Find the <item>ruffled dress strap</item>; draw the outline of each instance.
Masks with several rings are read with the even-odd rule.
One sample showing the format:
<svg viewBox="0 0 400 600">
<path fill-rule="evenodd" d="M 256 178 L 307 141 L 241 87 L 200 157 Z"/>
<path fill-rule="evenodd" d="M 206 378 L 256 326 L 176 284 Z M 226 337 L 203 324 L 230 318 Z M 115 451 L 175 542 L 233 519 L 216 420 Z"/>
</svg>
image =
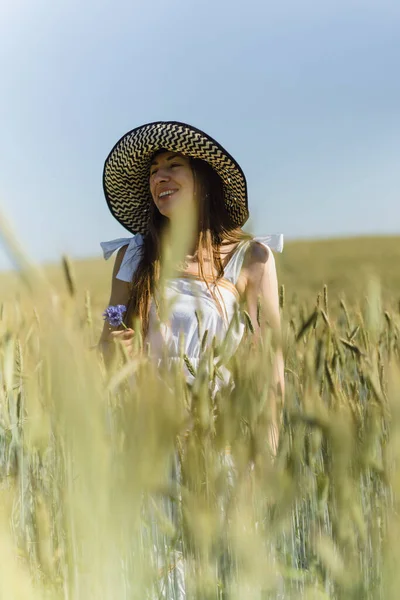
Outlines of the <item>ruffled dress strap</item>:
<svg viewBox="0 0 400 600">
<path fill-rule="evenodd" d="M 257 236 L 251 239 L 240 242 L 235 252 L 224 269 L 224 278 L 227 279 L 236 285 L 243 264 L 244 258 L 249 246 L 253 242 L 257 242 L 261 244 L 266 248 L 277 252 L 282 252 L 283 248 L 283 234 L 271 234 L 266 236 Z"/>
<path fill-rule="evenodd" d="M 142 256 L 143 246 L 143 237 L 141 234 L 137 234 L 130 238 L 119 238 L 111 241 L 101 242 L 101 246 L 103 251 L 103 255 L 106 261 L 111 257 L 113 253 L 122 247 L 127 246 L 127 248 L 119 270 L 116 276 L 119 279 L 126 282 L 130 282 L 137 268 Z"/>
</svg>

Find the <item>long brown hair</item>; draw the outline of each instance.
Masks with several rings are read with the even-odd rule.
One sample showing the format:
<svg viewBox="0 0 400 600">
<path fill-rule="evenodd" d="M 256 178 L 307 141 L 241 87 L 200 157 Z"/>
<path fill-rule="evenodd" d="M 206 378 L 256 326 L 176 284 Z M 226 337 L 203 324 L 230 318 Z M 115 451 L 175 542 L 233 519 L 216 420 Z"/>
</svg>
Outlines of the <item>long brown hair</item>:
<svg viewBox="0 0 400 600">
<path fill-rule="evenodd" d="M 196 251 L 199 268 L 199 276 L 205 280 L 205 257 L 212 257 L 213 273 L 213 283 L 217 282 L 224 274 L 220 253 L 221 245 L 237 243 L 245 239 L 251 239 L 250 235 L 234 224 L 225 206 L 223 183 L 219 176 L 208 163 L 199 159 L 190 159 L 190 164 L 194 175 L 195 193 L 199 203 L 198 210 L 198 235 L 196 245 Z M 131 294 L 127 312 L 126 321 L 131 325 L 135 319 L 139 319 L 142 327 L 142 335 L 146 335 L 149 324 L 149 313 L 151 300 L 155 293 L 160 276 L 162 247 L 162 239 L 169 225 L 169 220 L 160 213 L 150 196 L 150 213 L 148 233 L 144 236 L 141 260 L 133 276 L 131 284 Z M 166 151 L 160 149 L 155 155 Z"/>
</svg>

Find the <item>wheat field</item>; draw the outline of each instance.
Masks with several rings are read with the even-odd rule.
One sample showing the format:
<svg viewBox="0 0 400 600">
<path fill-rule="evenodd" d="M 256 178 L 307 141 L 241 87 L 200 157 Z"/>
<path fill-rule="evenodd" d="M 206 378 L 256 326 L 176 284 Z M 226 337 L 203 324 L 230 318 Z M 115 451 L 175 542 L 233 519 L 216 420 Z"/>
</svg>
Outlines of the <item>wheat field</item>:
<svg viewBox="0 0 400 600">
<path fill-rule="evenodd" d="M 89 600 L 179 598 L 183 587 L 187 598 L 199 600 L 280 599 L 397 600 L 400 585 L 397 559 L 400 549 L 400 309 L 399 238 L 290 243 L 277 262 L 282 287 L 280 296 L 286 372 L 286 390 L 278 454 L 273 458 L 267 441 L 269 428 L 268 391 L 273 354 L 269 337 L 254 349 L 250 324 L 238 352 L 228 364 L 235 376 L 235 388 L 210 397 L 207 374 L 224 365 L 224 344 L 205 353 L 190 391 L 179 370 L 157 371 L 139 351 L 133 360 L 120 353 L 111 371 L 107 371 L 95 347 L 102 323 L 101 314 L 107 302 L 111 266 L 98 261 L 70 262 L 40 270 L 11 247 L 21 266 L 21 274 L 1 274 L 0 349 L 0 598 L 14 599 Z"/>
</svg>

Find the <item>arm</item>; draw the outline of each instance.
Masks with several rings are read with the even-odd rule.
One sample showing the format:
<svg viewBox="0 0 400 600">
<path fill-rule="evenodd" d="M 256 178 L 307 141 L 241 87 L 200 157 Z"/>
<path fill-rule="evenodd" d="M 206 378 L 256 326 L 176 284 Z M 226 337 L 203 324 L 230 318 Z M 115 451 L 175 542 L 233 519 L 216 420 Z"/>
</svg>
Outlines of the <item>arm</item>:
<svg viewBox="0 0 400 600">
<path fill-rule="evenodd" d="M 272 341 L 275 354 L 275 360 L 273 368 L 273 380 L 270 393 L 272 424 L 270 432 L 270 442 L 272 450 L 276 453 L 278 442 L 281 404 L 284 396 L 284 363 L 283 359 L 279 305 L 279 297 L 277 277 L 274 257 L 272 251 L 260 244 L 254 243 L 250 247 L 245 264 L 246 281 L 245 296 L 248 311 L 254 325 L 256 340 L 264 336 L 266 328 L 272 329 Z M 257 320 L 257 310 L 258 298 L 260 298 L 261 306 L 261 322 L 259 327 Z"/>
<path fill-rule="evenodd" d="M 117 254 L 113 270 L 112 278 L 111 291 L 109 302 L 109 305 L 113 305 L 122 304 L 127 305 L 130 297 L 129 283 L 116 278 L 126 251 L 128 246 L 124 246 L 119 249 Z M 110 364 L 112 360 L 114 347 L 113 340 L 120 337 L 126 338 L 128 333 L 131 332 L 129 337 L 132 337 L 133 331 L 129 330 L 119 331 L 118 328 L 112 328 L 105 320 L 99 343 L 99 347 L 103 354 L 106 365 Z"/>
</svg>

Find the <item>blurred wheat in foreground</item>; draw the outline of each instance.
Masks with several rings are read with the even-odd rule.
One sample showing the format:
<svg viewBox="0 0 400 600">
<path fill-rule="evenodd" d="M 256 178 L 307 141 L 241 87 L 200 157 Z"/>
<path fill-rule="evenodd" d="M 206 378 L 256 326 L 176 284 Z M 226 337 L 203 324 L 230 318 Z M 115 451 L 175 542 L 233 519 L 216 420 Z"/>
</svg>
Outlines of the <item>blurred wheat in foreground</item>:
<svg viewBox="0 0 400 600">
<path fill-rule="evenodd" d="M 189 599 L 374 599 L 397 600 L 400 581 L 397 559 L 400 549 L 399 493 L 400 483 L 400 315 L 381 306 L 379 285 L 372 281 L 366 301 L 349 307 L 343 302 L 332 317 L 326 287 L 311 310 L 281 298 L 287 385 L 279 453 L 274 460 L 269 449 L 268 385 L 272 359 L 268 338 L 257 350 L 253 349 L 250 330 L 229 367 L 235 372 L 236 389 L 210 397 L 205 366 L 223 364 L 224 348 L 213 348 L 198 367 L 193 388 L 189 391 L 178 369 L 160 373 L 141 355 L 129 360 L 121 354 L 108 374 L 94 346 L 102 317 L 93 310 L 89 293 L 82 299 L 75 292 L 72 269 L 65 260 L 69 293 L 57 297 L 35 273 L 29 272 L 30 295 L 0 308 L 0 599 L 174 599 L 182 588 Z"/>
</svg>

